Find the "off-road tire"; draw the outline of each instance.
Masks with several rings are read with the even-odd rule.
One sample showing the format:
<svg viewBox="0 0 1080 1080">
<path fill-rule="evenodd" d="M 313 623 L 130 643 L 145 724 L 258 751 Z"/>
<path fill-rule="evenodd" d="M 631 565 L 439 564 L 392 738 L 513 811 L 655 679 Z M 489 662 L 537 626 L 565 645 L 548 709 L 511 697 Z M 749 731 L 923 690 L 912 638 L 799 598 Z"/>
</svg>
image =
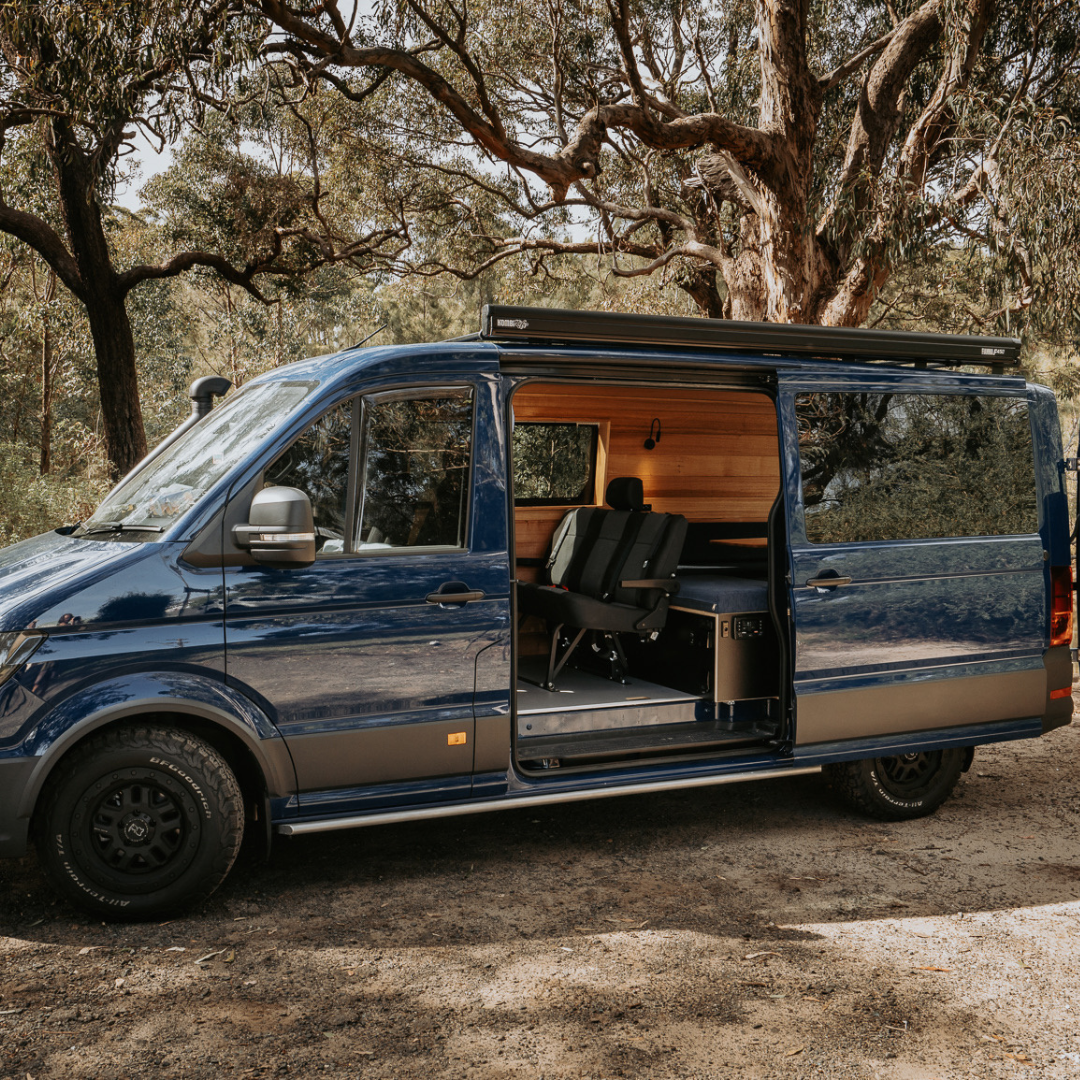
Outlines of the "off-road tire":
<svg viewBox="0 0 1080 1080">
<path fill-rule="evenodd" d="M 42 866 L 56 888 L 74 904 L 99 916 L 125 921 L 161 916 L 203 901 L 222 883 L 236 858 L 243 837 L 244 806 L 240 788 L 226 761 L 215 749 L 193 735 L 175 728 L 140 725 L 109 730 L 80 745 L 63 760 L 43 789 L 35 819 L 35 838 Z"/>
<path fill-rule="evenodd" d="M 834 790 L 855 809 L 871 817 L 883 820 L 908 820 L 928 815 L 938 808 L 951 793 L 959 779 L 964 763 L 965 753 L 964 749 L 948 749 L 861 760 L 826 766 L 825 774 Z"/>
</svg>

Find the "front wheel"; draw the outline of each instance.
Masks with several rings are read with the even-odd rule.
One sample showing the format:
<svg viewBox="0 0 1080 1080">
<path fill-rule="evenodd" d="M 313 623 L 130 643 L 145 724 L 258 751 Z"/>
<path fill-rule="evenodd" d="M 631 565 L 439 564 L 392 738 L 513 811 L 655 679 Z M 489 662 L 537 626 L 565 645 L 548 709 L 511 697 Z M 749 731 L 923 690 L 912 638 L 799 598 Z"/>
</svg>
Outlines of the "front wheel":
<svg viewBox="0 0 1080 1080">
<path fill-rule="evenodd" d="M 225 878 L 237 855 L 243 834 L 244 810 L 240 788 L 226 761 L 215 749 L 187 732 L 172 728 L 141 726 L 110 730 L 77 747 L 58 767 L 41 795 L 36 841 L 43 867 L 55 886 L 73 903 L 97 915 L 128 920 L 160 916 L 207 898 Z"/>
<path fill-rule="evenodd" d="M 827 766 L 825 772 L 833 788 L 854 808 L 872 817 L 884 820 L 906 820 L 928 815 L 944 802 L 957 784 L 963 767 L 965 752 L 962 748 L 920 752 L 848 762 Z"/>
</svg>

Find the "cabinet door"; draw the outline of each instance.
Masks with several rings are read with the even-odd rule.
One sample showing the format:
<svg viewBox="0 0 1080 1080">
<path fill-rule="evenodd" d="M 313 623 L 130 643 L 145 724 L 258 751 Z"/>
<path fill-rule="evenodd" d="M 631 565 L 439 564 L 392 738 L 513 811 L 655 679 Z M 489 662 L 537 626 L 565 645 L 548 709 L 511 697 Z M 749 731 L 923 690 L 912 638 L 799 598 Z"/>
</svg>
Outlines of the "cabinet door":
<svg viewBox="0 0 1080 1080">
<path fill-rule="evenodd" d="M 264 470 L 265 481 L 304 488 L 312 499 L 318 538 L 316 561 L 310 568 L 284 571 L 253 567 L 227 571 L 227 661 L 229 678 L 263 701 L 285 738 L 296 766 L 301 814 L 460 797 L 470 794 L 474 747 L 474 694 L 476 659 L 508 612 L 508 573 L 505 551 L 479 550 L 472 492 L 478 416 L 474 384 L 453 384 L 401 390 L 354 399 L 332 409 Z"/>
<path fill-rule="evenodd" d="M 836 378 L 797 376 L 781 379 L 790 557 L 790 605 L 794 622 L 794 682 L 798 746 L 1038 717 L 1043 711 L 1046 691 L 1047 576 L 1032 447 L 1032 430 L 1025 393 L 928 379 L 883 377 L 873 385 Z"/>
</svg>

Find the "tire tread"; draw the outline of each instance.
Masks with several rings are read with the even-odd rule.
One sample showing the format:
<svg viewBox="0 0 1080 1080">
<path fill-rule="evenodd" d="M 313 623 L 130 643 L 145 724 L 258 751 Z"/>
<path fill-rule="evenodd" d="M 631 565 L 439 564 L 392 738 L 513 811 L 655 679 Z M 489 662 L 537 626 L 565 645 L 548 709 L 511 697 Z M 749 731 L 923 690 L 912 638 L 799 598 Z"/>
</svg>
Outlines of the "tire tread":
<svg viewBox="0 0 1080 1080">
<path fill-rule="evenodd" d="M 959 779 L 963 764 L 963 750 L 943 750 L 939 777 L 934 781 L 932 790 L 919 800 L 912 800 L 906 809 L 902 803 L 887 800 L 875 790 L 868 773 L 878 759 L 866 759 L 827 765 L 823 771 L 831 787 L 849 805 L 857 811 L 873 819 L 889 821 L 911 820 L 931 814 L 949 797 Z"/>
<path fill-rule="evenodd" d="M 184 898 L 172 904 L 165 902 L 151 912 L 144 909 L 130 913 L 122 909 L 93 909 L 116 919 L 136 919 L 196 905 L 205 901 L 222 883 L 237 858 L 243 837 L 245 816 L 243 794 L 230 766 L 216 749 L 195 735 L 178 728 L 143 723 L 109 729 L 86 740 L 67 755 L 46 782 L 37 804 L 47 811 L 35 814 L 35 834 L 41 860 L 48 872 L 51 862 L 45 818 L 60 792 L 76 781 L 81 768 L 102 753 L 151 751 L 200 763 L 200 784 L 205 786 L 223 812 L 221 834 L 217 852 L 207 872 L 202 876 L 198 888 L 186 892 Z M 50 877 L 69 899 L 83 907 L 91 903 L 66 877 L 50 872 Z"/>
</svg>

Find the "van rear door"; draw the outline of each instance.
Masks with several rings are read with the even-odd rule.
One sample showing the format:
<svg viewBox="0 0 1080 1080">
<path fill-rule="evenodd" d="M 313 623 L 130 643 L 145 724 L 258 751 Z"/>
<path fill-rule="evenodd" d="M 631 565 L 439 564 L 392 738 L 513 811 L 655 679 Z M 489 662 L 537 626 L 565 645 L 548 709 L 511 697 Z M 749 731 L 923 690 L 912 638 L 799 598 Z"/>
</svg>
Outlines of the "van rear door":
<svg viewBox="0 0 1080 1080">
<path fill-rule="evenodd" d="M 1027 392 L 1022 383 L 933 373 L 815 374 L 788 371 L 779 377 L 789 549 L 789 604 L 793 620 L 793 676 L 796 751 L 828 753 L 830 744 L 866 742 L 868 754 L 905 734 L 991 725 L 998 739 L 1021 734 L 1044 712 L 1048 573 L 1040 527 Z M 992 729 L 953 732 L 958 741 L 981 741 Z"/>
</svg>

